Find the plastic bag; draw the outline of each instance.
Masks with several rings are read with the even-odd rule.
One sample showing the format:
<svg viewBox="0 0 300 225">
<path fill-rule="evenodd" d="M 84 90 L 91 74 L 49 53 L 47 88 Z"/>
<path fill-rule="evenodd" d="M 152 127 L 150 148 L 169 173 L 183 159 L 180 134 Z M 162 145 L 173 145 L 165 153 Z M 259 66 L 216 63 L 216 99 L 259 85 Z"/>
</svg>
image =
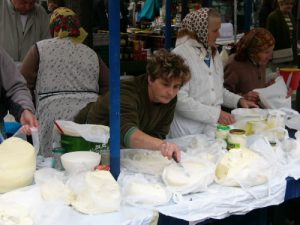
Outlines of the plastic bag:
<svg viewBox="0 0 300 225">
<path fill-rule="evenodd" d="M 118 179 L 118 182 L 122 188 L 122 196 L 123 202 L 134 206 L 145 207 L 149 207 L 161 205 L 166 203 L 170 200 L 172 196 L 171 192 L 166 189 L 159 180 L 154 177 L 146 176 L 143 174 L 127 174 L 121 173 Z"/>
<path fill-rule="evenodd" d="M 291 97 L 287 98 L 286 99 L 287 93 L 287 87 L 282 77 L 280 76 L 275 79 L 275 83 L 265 88 L 258 89 L 254 89 L 254 91 L 258 92 L 259 94 L 260 101 L 264 108 L 272 109 L 285 108 L 291 108 Z"/>
<path fill-rule="evenodd" d="M 38 128 L 33 127 L 29 129 L 31 129 L 32 142 L 34 143 L 32 143 L 34 147 L 36 155 L 38 155 L 40 147 L 40 144 L 38 134 Z M 22 131 L 22 126 L 13 136 L 13 137 L 17 137 L 22 139 L 26 141 L 27 141 L 27 136 Z"/>
<path fill-rule="evenodd" d="M 299 115 L 295 115 L 287 119 L 286 124 L 289 128 L 298 130 L 299 132 L 300 128 L 300 115 L 298 114 Z"/>
<path fill-rule="evenodd" d="M 256 108 L 238 108 L 231 111 L 231 114 L 234 115 L 235 119 L 238 120 L 246 119 L 251 120 L 262 120 L 267 118 L 268 112 L 267 110 Z"/>
<path fill-rule="evenodd" d="M 207 191 L 208 186 L 214 181 L 215 164 L 205 158 L 189 158 L 182 155 L 181 163 L 184 168 L 180 167 L 174 161 L 168 166 L 164 168 L 162 175 L 162 179 L 166 186 L 173 192 L 178 192 L 182 194 L 186 194 L 190 193 Z"/>
<path fill-rule="evenodd" d="M 186 148 L 186 153 L 191 156 L 195 159 L 203 160 L 203 159 L 211 162 L 215 164 L 223 154 L 224 153 L 224 149 L 226 149 L 226 143 L 222 140 L 212 140 L 205 136 L 196 136 L 190 140 L 189 144 Z"/>
<path fill-rule="evenodd" d="M 147 150 L 143 149 L 122 149 L 121 152 L 121 166 L 133 172 L 137 172 L 155 175 L 160 176 L 165 166 L 170 165 L 171 161 L 161 155 L 160 151 Z"/>
<path fill-rule="evenodd" d="M 41 194 L 44 200 L 54 202 L 61 202 L 67 205 L 71 204 L 72 201 L 75 197 L 71 191 L 69 187 L 66 186 L 67 176 L 63 173 L 51 168 L 45 168 L 39 170 L 35 172 L 34 179 L 35 179 L 35 183 L 39 186 Z"/>
<path fill-rule="evenodd" d="M 57 120 L 56 121 L 56 122 L 66 135 L 75 136 L 80 136 L 84 138 L 85 140 L 97 143 L 100 143 L 107 144 L 109 140 L 110 134 L 109 127 L 102 125 L 82 124 L 78 124 L 71 121 Z"/>
<path fill-rule="evenodd" d="M 266 162 L 260 157 L 256 154 L 249 150 L 243 149 L 232 149 L 227 153 L 225 154 L 223 159 L 218 163 L 216 171 L 216 182 L 222 185 L 229 186 L 234 186 L 249 187 L 259 185 L 264 183 L 267 181 L 267 177 L 260 172 L 263 167 L 265 169 Z"/>
<path fill-rule="evenodd" d="M 76 210 L 85 214 L 92 214 L 105 213 L 112 212 L 120 210 L 121 196 L 120 189 L 118 184 L 110 173 L 109 171 L 97 170 L 92 172 L 90 171 L 85 173 L 75 174 L 68 179 L 67 185 L 75 196 L 71 203 L 72 207 L 76 209 Z"/>
</svg>

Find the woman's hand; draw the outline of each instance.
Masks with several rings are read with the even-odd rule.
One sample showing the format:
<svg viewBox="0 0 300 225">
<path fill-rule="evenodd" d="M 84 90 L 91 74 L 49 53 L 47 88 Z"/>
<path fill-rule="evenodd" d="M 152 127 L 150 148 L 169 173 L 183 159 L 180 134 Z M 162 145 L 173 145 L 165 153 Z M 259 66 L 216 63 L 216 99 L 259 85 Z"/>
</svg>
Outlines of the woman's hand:
<svg viewBox="0 0 300 225">
<path fill-rule="evenodd" d="M 248 93 L 242 94 L 243 98 L 245 98 L 247 100 L 254 102 L 258 102 L 259 100 L 259 94 L 257 92 L 253 91 L 249 91 Z"/>
<path fill-rule="evenodd" d="M 219 118 L 218 123 L 222 124 L 227 125 L 233 124 L 235 121 L 235 119 L 233 115 L 224 111 L 221 111 Z"/>
<path fill-rule="evenodd" d="M 175 154 L 175 157 L 177 161 L 180 161 L 181 159 L 181 153 L 179 147 L 175 143 L 171 143 L 166 141 L 163 141 L 161 145 L 160 144 L 159 149 L 161 153 L 163 156 L 169 158 L 167 159 L 172 159 L 172 155 Z"/>
<path fill-rule="evenodd" d="M 288 97 L 292 96 L 293 92 L 293 89 L 289 88 L 287 94 L 286 98 L 290 98 Z"/>
<path fill-rule="evenodd" d="M 34 114 L 30 111 L 26 109 L 22 112 L 21 116 L 20 121 L 23 126 L 22 129 L 23 133 L 25 133 L 27 135 L 31 135 L 31 131 L 30 128 L 33 127 L 38 127 L 38 122 Z"/>
<path fill-rule="evenodd" d="M 248 99 L 243 98 L 242 97 L 239 101 L 238 105 L 243 108 L 259 108 L 259 107 L 255 102 L 247 100 Z"/>
</svg>

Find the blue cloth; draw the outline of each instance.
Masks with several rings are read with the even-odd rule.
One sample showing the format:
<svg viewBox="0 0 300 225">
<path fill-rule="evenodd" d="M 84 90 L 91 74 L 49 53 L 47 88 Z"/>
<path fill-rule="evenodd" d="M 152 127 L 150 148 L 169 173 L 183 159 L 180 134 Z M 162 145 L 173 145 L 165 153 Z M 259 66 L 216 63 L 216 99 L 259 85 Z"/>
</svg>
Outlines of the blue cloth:
<svg viewBox="0 0 300 225">
<path fill-rule="evenodd" d="M 211 57 L 209 51 L 207 51 L 207 53 L 204 59 L 204 61 L 209 68 L 210 66 Z"/>
<path fill-rule="evenodd" d="M 20 123 L 16 122 L 4 122 L 4 130 L 6 134 L 13 134 L 17 131 L 19 130 L 19 129 L 22 125 Z"/>
<path fill-rule="evenodd" d="M 146 0 L 143 7 L 139 13 L 138 18 L 139 16 L 139 20 L 154 20 L 154 17 L 159 14 L 160 4 L 160 0 Z"/>
</svg>

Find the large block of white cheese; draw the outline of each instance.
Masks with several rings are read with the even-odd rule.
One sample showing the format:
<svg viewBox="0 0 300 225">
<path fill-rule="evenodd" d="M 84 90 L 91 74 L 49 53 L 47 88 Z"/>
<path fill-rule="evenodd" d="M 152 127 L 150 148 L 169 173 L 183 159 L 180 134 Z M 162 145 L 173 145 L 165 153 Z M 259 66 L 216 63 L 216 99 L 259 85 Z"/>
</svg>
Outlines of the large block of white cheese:
<svg viewBox="0 0 300 225">
<path fill-rule="evenodd" d="M 26 186 L 31 184 L 33 180 L 33 176 L 36 169 L 36 158 L 34 148 L 31 144 L 19 138 L 13 137 L 5 140 L 0 146 L 0 193 L 4 193 L 18 188 Z"/>
<path fill-rule="evenodd" d="M 223 185 L 228 186 L 254 186 L 262 184 L 268 181 L 267 180 L 266 171 L 262 170 L 262 168 L 266 168 L 265 166 L 267 162 L 259 155 L 257 153 L 246 148 L 239 149 L 232 149 L 226 153 L 217 166 L 215 172 L 216 178 L 216 182 Z"/>
<path fill-rule="evenodd" d="M 75 197 L 71 203 L 74 208 L 80 212 L 87 214 L 94 214 L 112 212 L 120 210 L 121 196 L 120 189 L 118 184 L 113 177 L 109 171 L 101 171 L 97 170 L 95 171 L 85 173 L 84 180 L 80 180 L 80 175 L 77 181 L 76 187 L 72 187 L 74 188 Z M 68 184 L 70 185 L 73 183 L 72 182 Z M 75 185 L 74 181 L 73 185 Z"/>
</svg>

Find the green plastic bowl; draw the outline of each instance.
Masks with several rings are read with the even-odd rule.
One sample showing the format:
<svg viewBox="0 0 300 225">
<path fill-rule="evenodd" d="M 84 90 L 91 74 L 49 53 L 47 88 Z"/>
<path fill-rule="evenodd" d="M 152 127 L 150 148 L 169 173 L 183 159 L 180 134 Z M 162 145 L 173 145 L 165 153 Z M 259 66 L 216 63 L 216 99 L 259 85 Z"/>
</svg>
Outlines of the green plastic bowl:
<svg viewBox="0 0 300 225">
<path fill-rule="evenodd" d="M 92 151 L 100 153 L 102 149 L 103 150 L 107 150 L 107 145 L 102 143 L 97 143 L 86 141 L 85 139 L 81 137 L 65 135 L 61 135 L 61 144 L 63 148 L 66 152 L 83 151 Z"/>
</svg>

